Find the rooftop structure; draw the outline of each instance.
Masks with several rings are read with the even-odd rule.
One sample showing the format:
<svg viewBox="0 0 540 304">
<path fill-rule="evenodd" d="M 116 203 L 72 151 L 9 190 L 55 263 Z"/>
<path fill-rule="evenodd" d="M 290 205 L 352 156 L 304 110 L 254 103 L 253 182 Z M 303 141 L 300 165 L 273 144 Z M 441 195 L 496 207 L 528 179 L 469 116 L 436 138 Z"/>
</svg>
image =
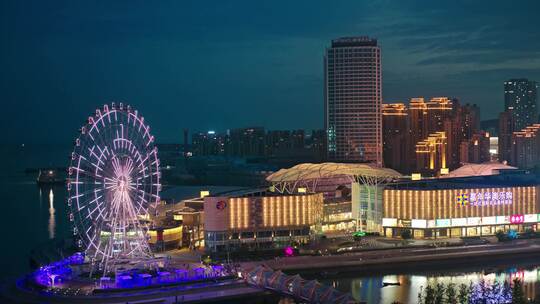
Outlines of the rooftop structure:
<svg viewBox="0 0 540 304">
<path fill-rule="evenodd" d="M 331 178 L 347 177 L 351 182 L 360 177 L 372 178 L 395 179 L 401 177 L 401 174 L 392 169 L 386 168 L 380 168 L 372 164 L 360 163 L 328 163 L 315 164 L 309 163 L 300 164 L 288 169 L 282 169 L 268 176 L 266 180 L 275 185 L 286 183 L 293 183 L 298 186 L 301 185 L 310 186 L 310 182 L 316 186 L 317 181 L 322 179 Z"/>
<path fill-rule="evenodd" d="M 448 178 L 463 177 L 480 176 L 499 174 L 499 170 L 508 170 L 517 169 L 517 168 L 502 163 L 496 162 L 485 162 L 487 163 L 475 164 L 466 164 L 459 168 L 451 172 L 447 175 L 443 177 Z"/>
<path fill-rule="evenodd" d="M 367 46 L 377 46 L 377 39 L 371 38 L 367 36 L 358 36 L 356 37 L 344 37 L 332 40 L 332 46 L 333 48 L 344 47 Z"/>
<path fill-rule="evenodd" d="M 288 169 L 283 169 L 268 176 L 267 179 L 272 185 L 272 189 L 280 193 L 311 192 L 315 192 L 327 194 L 334 192 L 339 187 L 345 185 L 350 186 L 352 190 L 351 201 L 352 217 L 356 222 L 356 229 L 367 231 L 379 231 L 382 204 L 380 198 L 382 191 L 383 185 L 391 181 L 400 178 L 401 174 L 392 169 L 385 168 L 381 168 L 374 164 L 367 164 L 363 163 L 357 164 L 331 163 L 313 164 L 308 163 L 297 165 Z"/>
</svg>

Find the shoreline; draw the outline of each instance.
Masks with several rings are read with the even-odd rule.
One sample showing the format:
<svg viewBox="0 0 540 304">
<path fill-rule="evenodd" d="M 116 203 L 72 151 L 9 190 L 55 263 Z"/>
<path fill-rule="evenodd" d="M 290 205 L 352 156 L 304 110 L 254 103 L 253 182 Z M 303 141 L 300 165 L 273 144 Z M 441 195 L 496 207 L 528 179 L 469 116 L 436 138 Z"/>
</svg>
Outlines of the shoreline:
<svg viewBox="0 0 540 304">
<path fill-rule="evenodd" d="M 261 264 L 265 264 L 275 270 L 280 270 L 287 273 L 297 273 L 308 275 L 320 275 L 326 273 L 330 275 L 355 272 L 357 274 L 378 272 L 413 271 L 434 269 L 455 268 L 461 266 L 480 266 L 479 268 L 490 268 L 488 264 L 498 261 L 502 264 L 507 263 L 516 264 L 516 259 L 522 260 L 536 257 L 540 257 L 540 246 L 533 242 L 511 242 L 502 244 L 474 246 L 462 246 L 450 248 L 426 249 L 391 249 L 374 252 L 362 252 L 339 255 L 325 256 L 301 256 L 256 262 L 247 262 L 241 263 L 243 270 Z"/>
</svg>

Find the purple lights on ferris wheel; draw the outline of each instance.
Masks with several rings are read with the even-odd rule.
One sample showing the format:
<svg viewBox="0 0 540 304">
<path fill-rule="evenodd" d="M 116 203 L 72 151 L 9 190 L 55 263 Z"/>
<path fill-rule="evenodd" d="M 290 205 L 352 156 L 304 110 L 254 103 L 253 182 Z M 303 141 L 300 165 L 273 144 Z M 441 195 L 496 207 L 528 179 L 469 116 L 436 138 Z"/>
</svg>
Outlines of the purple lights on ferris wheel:
<svg viewBox="0 0 540 304">
<path fill-rule="evenodd" d="M 70 158 L 71 164 L 68 170 L 69 177 L 67 187 L 69 195 L 67 200 L 71 211 L 69 216 L 73 226 L 74 235 L 79 239 L 79 244 L 96 263 L 97 268 L 104 271 L 112 269 L 116 259 L 129 258 L 142 258 L 151 256 L 146 237 L 147 226 L 141 219 L 149 216 L 149 208 L 153 208 L 160 200 L 159 193 L 161 189 L 159 163 L 157 148 L 153 146 L 154 138 L 150 132 L 150 127 L 139 114 L 128 105 L 113 103 L 96 110 L 94 115 L 89 117 L 86 124 L 80 128 L 80 135 L 75 141 L 75 146 Z"/>
</svg>

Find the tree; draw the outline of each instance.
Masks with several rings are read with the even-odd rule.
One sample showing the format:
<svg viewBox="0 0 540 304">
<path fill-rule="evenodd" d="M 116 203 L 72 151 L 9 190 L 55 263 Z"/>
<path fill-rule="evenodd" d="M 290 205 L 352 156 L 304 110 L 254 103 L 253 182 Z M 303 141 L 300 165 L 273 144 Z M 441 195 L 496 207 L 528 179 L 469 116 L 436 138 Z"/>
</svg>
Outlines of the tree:
<svg viewBox="0 0 540 304">
<path fill-rule="evenodd" d="M 412 237 L 412 233 L 410 229 L 406 229 L 402 231 L 401 234 L 402 239 L 407 240 L 407 239 L 411 239 Z"/>
<path fill-rule="evenodd" d="M 503 230 L 497 230 L 496 234 L 497 240 L 500 242 L 504 242 L 502 241 L 506 240 L 506 236 Z"/>
<path fill-rule="evenodd" d="M 522 282 L 517 278 L 513 280 L 512 295 L 512 303 L 515 304 L 525 304 L 528 302 L 527 301 L 523 292 L 523 289 Z"/>
<path fill-rule="evenodd" d="M 445 290 L 445 286 L 441 283 L 437 283 L 435 287 L 435 293 L 434 291 L 435 297 L 435 303 L 443 303 L 444 301 Z"/>
<path fill-rule="evenodd" d="M 508 282 L 505 281 L 503 284 L 496 282 L 491 285 L 490 292 L 487 298 L 488 298 L 488 303 L 511 303 L 512 301 L 511 294 L 511 290 L 509 286 Z"/>
<path fill-rule="evenodd" d="M 471 283 L 469 302 L 471 304 L 486 304 L 487 302 L 487 289 L 488 289 L 484 280 L 480 280 L 480 281 L 475 283 Z"/>
<path fill-rule="evenodd" d="M 509 282 L 505 281 L 503 284 L 503 291 L 502 291 L 504 295 L 504 303 L 511 303 L 512 301 L 512 289 Z"/>
<path fill-rule="evenodd" d="M 463 304 L 467 304 L 469 299 L 470 287 L 465 284 L 460 284 L 459 288 L 458 299 L 458 303 Z"/>
<path fill-rule="evenodd" d="M 455 284 L 451 283 L 447 285 L 445 292 L 446 299 L 446 303 L 451 304 L 456 304 L 458 303 L 457 292 L 456 294 Z"/>
<path fill-rule="evenodd" d="M 429 285 L 428 285 L 425 290 L 425 294 L 424 301 L 425 304 L 436 304 L 435 299 L 435 291 L 433 287 Z"/>
</svg>

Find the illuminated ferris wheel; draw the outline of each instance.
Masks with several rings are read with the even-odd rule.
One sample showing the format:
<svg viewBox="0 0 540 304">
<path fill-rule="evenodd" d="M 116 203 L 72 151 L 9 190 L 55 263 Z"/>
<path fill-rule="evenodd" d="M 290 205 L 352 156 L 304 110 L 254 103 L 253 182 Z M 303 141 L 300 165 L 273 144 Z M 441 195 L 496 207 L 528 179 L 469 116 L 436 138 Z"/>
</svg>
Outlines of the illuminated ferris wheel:
<svg viewBox="0 0 540 304">
<path fill-rule="evenodd" d="M 69 178 L 67 185 L 70 213 L 69 217 L 73 225 L 73 233 L 79 245 L 86 253 L 92 263 L 93 270 L 99 270 L 105 273 L 116 270 L 118 264 L 143 260 L 153 257 L 146 236 L 149 214 L 159 201 L 160 181 L 159 161 L 150 128 L 136 110 L 122 104 L 117 105 L 113 104 L 96 110 L 81 129 L 71 156 L 71 164 L 68 170 Z"/>
</svg>

